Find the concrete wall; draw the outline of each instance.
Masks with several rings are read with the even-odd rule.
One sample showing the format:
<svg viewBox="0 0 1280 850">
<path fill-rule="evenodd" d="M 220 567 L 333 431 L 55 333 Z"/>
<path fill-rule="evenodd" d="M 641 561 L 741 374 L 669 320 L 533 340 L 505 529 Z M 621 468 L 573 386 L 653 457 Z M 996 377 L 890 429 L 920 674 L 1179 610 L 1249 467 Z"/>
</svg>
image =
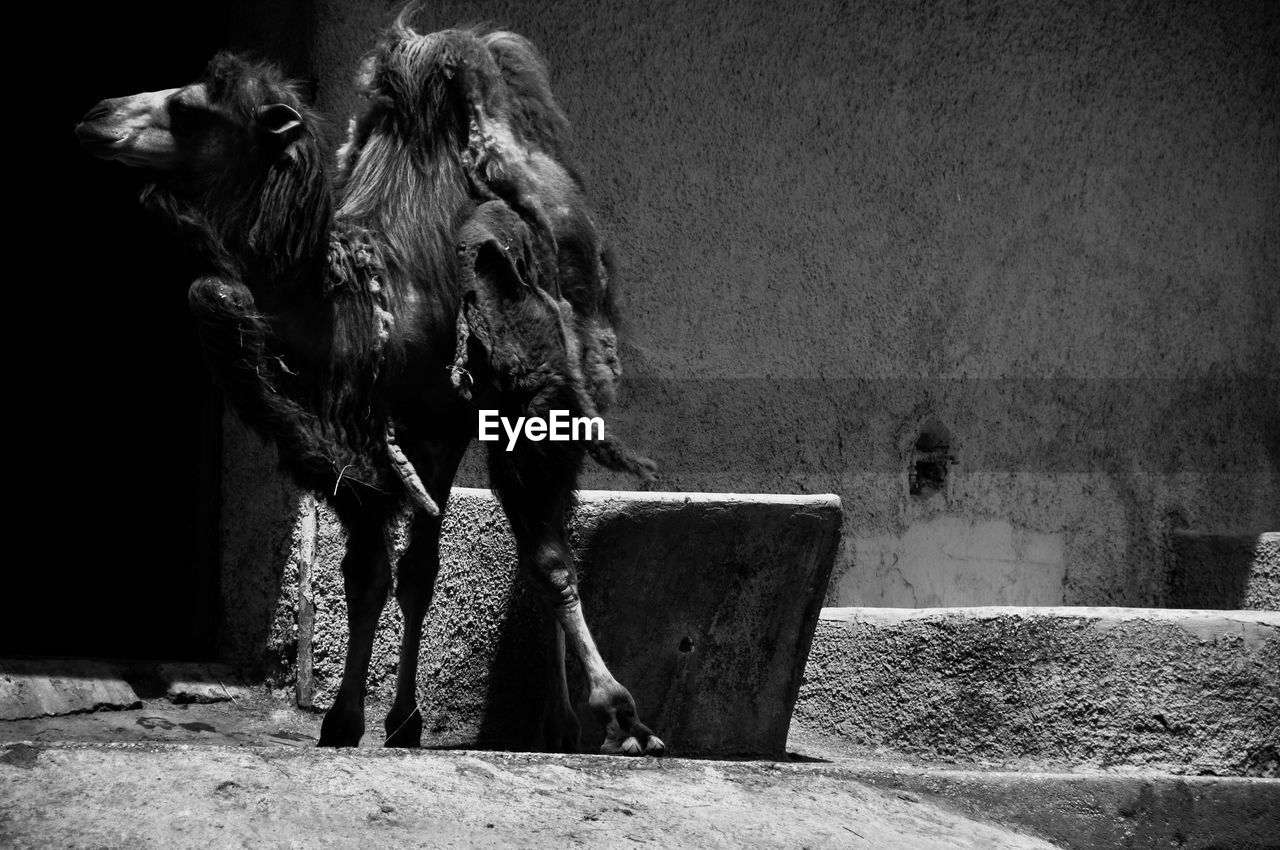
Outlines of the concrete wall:
<svg viewBox="0 0 1280 850">
<path fill-rule="evenodd" d="M 627 287 L 629 389 L 616 417 L 618 430 L 661 462 L 663 489 L 840 494 L 845 506 L 844 542 L 828 598 L 835 605 L 1160 605 L 1166 600 L 1172 529 L 1273 531 L 1280 522 L 1280 117 L 1280 10 L 1269 0 L 1099 4 L 1042 0 L 925 4 L 866 2 L 597 4 L 576 0 L 447 0 L 430 4 L 419 28 L 488 20 L 532 37 L 548 59 L 605 227 L 620 249 Z M 317 0 L 282 24 L 274 11 L 239 10 L 237 38 L 275 52 L 315 83 L 318 105 L 343 128 L 354 65 L 394 5 Z M 910 493 L 919 428 L 932 417 L 950 433 L 948 480 L 934 492 Z M 597 470 L 586 487 L 632 486 Z M 469 460 L 461 483 L 483 485 L 483 470 Z"/>
</svg>

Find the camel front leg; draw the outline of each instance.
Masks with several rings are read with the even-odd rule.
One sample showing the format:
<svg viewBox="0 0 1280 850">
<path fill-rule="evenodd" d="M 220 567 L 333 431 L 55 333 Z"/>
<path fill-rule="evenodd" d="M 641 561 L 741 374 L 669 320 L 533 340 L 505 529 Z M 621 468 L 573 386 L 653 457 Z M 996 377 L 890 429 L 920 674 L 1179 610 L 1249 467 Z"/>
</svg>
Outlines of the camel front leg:
<svg viewBox="0 0 1280 850">
<path fill-rule="evenodd" d="M 395 700 L 385 720 L 386 739 L 384 745 L 388 747 L 420 747 L 423 722 L 417 701 L 417 677 L 423 622 L 432 600 L 434 585 L 440 567 L 439 544 L 442 523 L 451 484 L 469 440 L 431 441 L 414 448 L 412 460 L 430 496 L 441 512 L 434 516 L 420 510 L 415 511 L 410 531 L 410 541 L 397 566 L 396 598 L 403 616 L 403 628 Z"/>
<path fill-rule="evenodd" d="M 358 746 L 364 731 L 364 701 L 367 676 L 378 619 L 387 600 L 391 577 L 385 522 L 380 518 L 361 517 L 356 521 L 348 521 L 348 544 L 342 563 L 348 622 L 348 646 L 341 683 L 333 704 L 326 714 L 322 724 L 319 746 Z"/>
<path fill-rule="evenodd" d="M 599 652 L 584 617 L 572 554 L 567 542 L 567 520 L 583 450 L 566 443 L 534 443 L 522 440 L 513 452 L 490 448 L 490 469 L 493 486 L 510 521 L 517 544 L 520 570 L 555 616 L 566 643 L 582 663 L 589 689 L 589 705 L 606 730 L 606 737 L 600 748 L 601 753 L 662 756 L 666 745 L 639 718 L 632 694 L 613 676 Z M 557 688 L 564 712 L 573 716 L 566 684 Z M 563 653 L 559 654 L 563 684 Z"/>
<path fill-rule="evenodd" d="M 582 614 L 582 602 L 577 596 L 577 580 L 568 584 L 557 577 L 554 568 L 551 574 L 533 578 L 547 591 L 552 610 L 564 633 L 564 639 L 582 664 L 589 690 L 588 703 L 604 727 L 604 743 L 599 745 L 602 753 L 629 755 L 664 755 L 668 747 L 640 719 L 630 691 L 614 678 L 596 646 Z M 568 695 L 567 684 L 563 694 Z"/>
</svg>

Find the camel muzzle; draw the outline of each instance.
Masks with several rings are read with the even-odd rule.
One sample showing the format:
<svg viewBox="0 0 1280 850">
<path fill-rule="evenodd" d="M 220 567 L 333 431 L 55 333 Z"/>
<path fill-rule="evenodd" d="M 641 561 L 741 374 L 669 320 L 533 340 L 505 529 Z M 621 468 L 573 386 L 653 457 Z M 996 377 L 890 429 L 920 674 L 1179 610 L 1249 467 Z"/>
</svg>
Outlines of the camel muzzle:
<svg viewBox="0 0 1280 850">
<path fill-rule="evenodd" d="M 91 154 L 99 158 L 120 161 L 126 165 L 165 168 L 171 166 L 176 155 L 176 146 L 169 128 L 167 109 L 167 100 L 176 89 L 144 93 L 127 97 L 103 100 L 93 107 L 76 126 L 74 131 L 82 147 Z"/>
</svg>

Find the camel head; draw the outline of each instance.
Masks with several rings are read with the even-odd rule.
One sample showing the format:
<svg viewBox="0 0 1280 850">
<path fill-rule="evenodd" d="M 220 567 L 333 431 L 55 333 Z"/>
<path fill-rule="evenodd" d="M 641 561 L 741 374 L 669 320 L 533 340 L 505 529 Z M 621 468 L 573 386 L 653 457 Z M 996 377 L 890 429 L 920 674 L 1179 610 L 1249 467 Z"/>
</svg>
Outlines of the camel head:
<svg viewBox="0 0 1280 850">
<path fill-rule="evenodd" d="M 103 100 L 91 109 L 74 129 L 83 149 L 97 157 L 163 172 L 200 170 L 201 166 L 230 163 L 231 157 L 276 152 L 307 130 L 298 96 L 271 72 L 224 53 L 213 59 L 201 80 L 187 86 Z"/>
<path fill-rule="evenodd" d="M 317 246 L 328 223 L 329 189 L 318 138 L 318 121 L 304 106 L 294 86 L 275 69 L 224 52 L 214 57 L 199 80 L 187 86 L 104 100 L 92 108 L 75 130 L 83 149 L 97 157 L 148 170 L 153 181 L 142 196 L 147 206 L 187 229 L 198 231 L 202 242 L 224 257 L 271 259 L 274 264 L 291 262 Z"/>
</svg>

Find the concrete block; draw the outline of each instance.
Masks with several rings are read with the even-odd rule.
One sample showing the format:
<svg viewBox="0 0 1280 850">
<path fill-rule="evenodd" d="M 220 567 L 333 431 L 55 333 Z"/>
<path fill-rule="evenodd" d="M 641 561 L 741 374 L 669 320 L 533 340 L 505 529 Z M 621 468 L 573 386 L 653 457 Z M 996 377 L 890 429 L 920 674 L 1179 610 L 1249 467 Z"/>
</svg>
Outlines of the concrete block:
<svg viewBox="0 0 1280 850">
<path fill-rule="evenodd" d="M 837 497 L 583 491 L 570 525 L 586 616 L 601 652 L 617 678 L 632 690 L 642 716 L 677 754 L 782 753 L 804 663 L 838 545 L 841 516 Z M 501 509 L 487 489 L 454 488 L 442 536 L 442 566 L 425 630 L 418 696 L 425 720 L 424 744 L 530 749 L 539 746 L 554 626 L 517 576 L 514 544 Z M 332 559 L 320 559 L 311 581 L 316 626 L 312 662 L 317 707 L 328 706 L 341 673 L 341 582 Z M 369 680 L 377 719 L 393 693 L 400 617 L 387 612 L 383 618 Z M 585 706 L 585 689 L 571 664 L 571 694 L 577 698 L 583 749 L 592 752 L 604 735 Z"/>
<path fill-rule="evenodd" d="M 823 609 L 796 708 L 796 725 L 801 730 L 844 740 L 867 754 L 891 754 L 925 761 L 1035 769 L 1130 766 L 1180 773 L 1277 777 L 1280 765 L 1280 613 L 1098 608 L 848 609 Z"/>
<path fill-rule="evenodd" d="M 1270 610 L 1280 610 L 1280 532 L 1250 533 L 1210 533 L 1178 530 L 1172 535 L 1170 581 L 1170 607 L 1179 608 Z"/>
<path fill-rule="evenodd" d="M 135 708 L 141 705 L 139 697 L 121 675 L 118 667 L 110 662 L 71 659 L 33 660 L 0 660 L 0 720 L 15 720 L 114 709 Z"/>
</svg>

